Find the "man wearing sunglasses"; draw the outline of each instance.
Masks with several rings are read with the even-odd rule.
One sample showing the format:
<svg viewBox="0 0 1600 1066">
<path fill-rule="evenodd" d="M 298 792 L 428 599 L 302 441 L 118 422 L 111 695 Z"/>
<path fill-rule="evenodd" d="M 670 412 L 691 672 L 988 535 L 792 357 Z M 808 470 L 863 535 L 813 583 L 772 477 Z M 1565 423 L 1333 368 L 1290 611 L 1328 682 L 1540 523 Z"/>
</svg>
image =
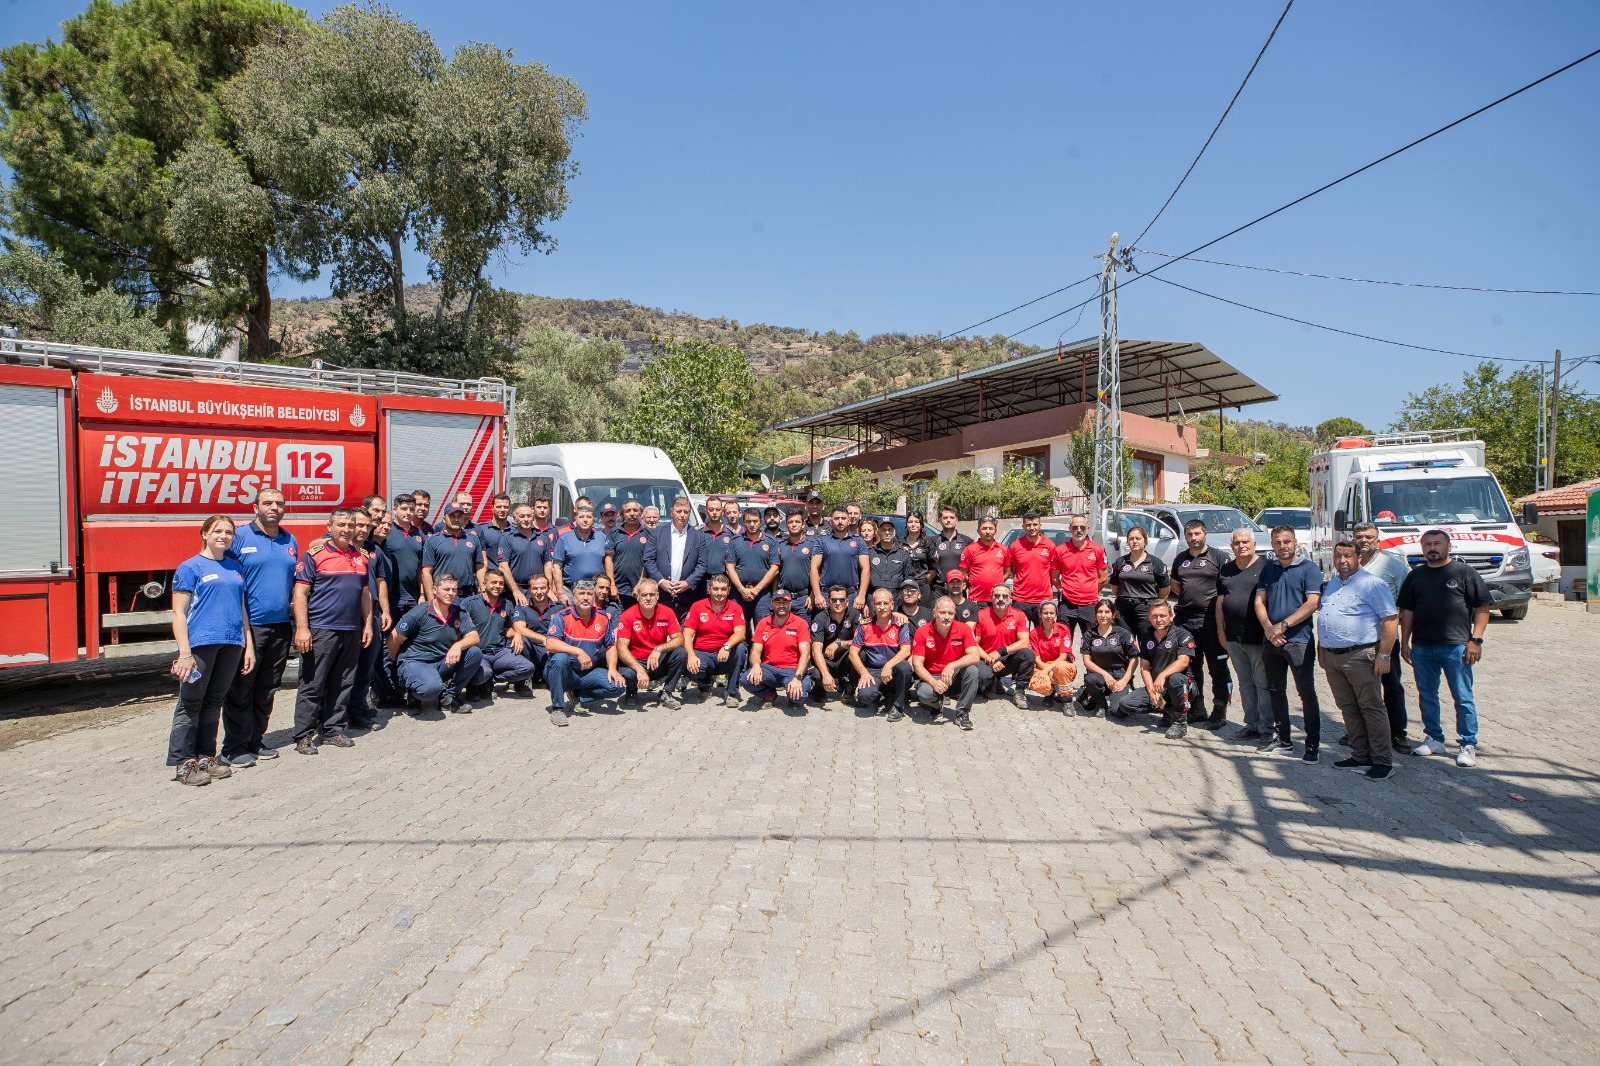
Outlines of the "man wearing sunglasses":
<svg viewBox="0 0 1600 1066">
<path fill-rule="evenodd" d="M 1061 599 L 1058 621 L 1079 633 L 1093 629 L 1095 607 L 1108 578 L 1107 563 L 1103 549 L 1089 539 L 1089 523 L 1086 516 L 1074 514 L 1069 519 L 1070 540 L 1057 548 L 1057 566 Z"/>
</svg>

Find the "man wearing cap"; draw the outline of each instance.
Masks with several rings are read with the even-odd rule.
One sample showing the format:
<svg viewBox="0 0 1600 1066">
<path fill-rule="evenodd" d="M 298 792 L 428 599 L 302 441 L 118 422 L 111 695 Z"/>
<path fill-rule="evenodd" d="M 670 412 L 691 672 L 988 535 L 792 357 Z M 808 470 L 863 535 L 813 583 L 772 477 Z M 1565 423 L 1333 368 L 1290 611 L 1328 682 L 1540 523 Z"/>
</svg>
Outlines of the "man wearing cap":
<svg viewBox="0 0 1600 1066">
<path fill-rule="evenodd" d="M 912 638 L 911 664 L 916 684 L 916 699 L 936 715 L 943 714 L 964 731 L 971 730 L 970 710 L 977 697 L 982 679 L 980 668 L 981 647 L 970 625 L 956 618 L 955 604 L 949 596 L 942 596 L 934 606 L 934 622 L 921 625 Z M 954 710 L 947 707 L 947 698 L 953 692 L 957 698 Z"/>
<path fill-rule="evenodd" d="M 608 538 L 617 527 L 619 518 L 619 511 L 615 504 L 608 500 L 599 509 L 600 532 Z"/>
<path fill-rule="evenodd" d="M 767 506 L 763 512 L 763 521 L 764 531 L 775 541 L 782 538 L 784 534 L 784 515 L 781 509 L 775 506 Z"/>
<path fill-rule="evenodd" d="M 684 673 L 686 661 L 681 624 L 674 612 L 659 606 L 659 591 L 654 581 L 644 577 L 636 587 L 637 602 L 622 613 L 616 639 L 619 670 L 625 680 L 626 691 L 619 706 L 632 706 L 641 688 L 647 692 L 658 679 L 661 689 L 660 706 L 671 711 L 682 706 L 675 693 Z"/>
<path fill-rule="evenodd" d="M 571 591 L 572 605 L 554 616 L 546 636 L 546 646 L 549 656 L 544 673 L 552 695 L 550 718 L 555 726 L 566 726 L 573 709 L 573 693 L 582 704 L 619 696 L 625 692 L 625 680 L 619 670 L 614 628 L 610 617 L 595 608 L 595 582 L 591 577 L 577 580 Z"/>
<path fill-rule="evenodd" d="M 658 583 L 662 605 L 678 614 L 681 623 L 685 620 L 691 608 L 701 598 L 701 590 L 707 576 L 704 561 L 708 539 L 704 532 L 690 524 L 692 505 L 687 497 L 679 496 L 673 502 L 670 509 L 670 521 L 657 526 L 649 535 L 645 548 L 644 574 Z"/>
<path fill-rule="evenodd" d="M 803 514 L 797 510 L 786 516 L 787 537 L 777 542 L 774 551 L 779 567 L 776 583 L 790 592 L 793 597 L 792 611 L 808 623 L 810 618 L 822 605 L 812 605 L 810 598 L 812 558 L 819 548 L 815 539 L 809 535 Z"/>
<path fill-rule="evenodd" d="M 813 492 L 807 497 L 804 521 L 804 534 L 809 538 L 828 536 L 831 527 L 824 512 L 824 502 L 820 494 Z"/>
<path fill-rule="evenodd" d="M 876 546 L 869 550 L 869 565 L 868 588 L 869 595 L 879 589 L 888 590 L 892 596 L 898 594 L 902 582 L 913 576 L 914 566 L 910 555 L 903 546 L 896 543 L 897 530 L 893 521 L 887 517 L 878 522 L 879 539 Z"/>
<path fill-rule="evenodd" d="M 848 590 L 838 584 L 828 589 L 825 609 L 814 614 L 810 622 L 810 639 L 812 644 L 811 669 L 819 686 L 817 690 L 819 701 L 825 704 L 829 696 L 836 694 L 848 698 L 855 685 L 856 679 L 849 654 L 861 617 L 851 604 Z"/>
<path fill-rule="evenodd" d="M 1013 608 L 1021 611 L 1031 626 L 1039 623 L 1038 605 L 1046 600 L 1051 599 L 1057 572 L 1057 545 L 1041 535 L 1042 517 L 1038 512 L 1029 511 L 1023 517 L 1023 536 L 1012 543 L 1007 553 L 1007 564 L 1012 574 L 1012 586 Z"/>
<path fill-rule="evenodd" d="M 1025 614 L 1012 605 L 1012 588 L 1002 583 L 993 589 L 991 604 L 979 613 L 975 629 L 981 650 L 978 672 L 983 689 L 995 695 L 1005 695 L 1000 678 L 1009 677 L 1013 680 L 1012 702 L 1019 709 L 1028 710 L 1027 690 L 1034 671 L 1035 659 L 1030 640 L 1030 626 Z"/>
<path fill-rule="evenodd" d="M 457 583 L 453 575 L 444 574 L 434 586 L 429 601 L 412 607 L 397 622 L 387 638 L 390 655 L 395 660 L 399 686 L 420 703 L 422 712 L 436 711 L 442 706 L 454 711 L 462 708 L 459 699 L 462 688 L 477 678 L 482 668 L 482 653 L 478 646 L 480 635 L 472 620 L 457 602 Z"/>
<path fill-rule="evenodd" d="M 951 600 L 956 612 L 956 619 L 973 626 L 977 621 L 979 614 L 986 605 L 969 599 L 966 594 L 968 581 L 966 572 L 959 568 L 953 568 L 945 572 L 943 586 L 947 590 L 946 594 Z"/>
<path fill-rule="evenodd" d="M 817 539 L 817 551 L 813 556 L 811 582 L 812 604 L 826 604 L 824 589 L 837 585 L 846 588 L 855 601 L 858 615 L 864 605 L 866 585 L 869 579 L 868 549 L 861 539 L 850 531 L 848 508 L 840 506 L 834 508 L 831 514 L 832 532 L 826 537 Z"/>
<path fill-rule="evenodd" d="M 729 600 L 730 584 L 726 574 L 712 575 L 707 584 L 707 597 L 690 606 L 682 622 L 685 653 L 685 677 L 699 688 L 703 698 L 711 694 L 716 676 L 721 675 L 724 706 L 731 708 L 741 704 L 737 693 L 744 668 L 746 627 L 742 610 Z"/>
<path fill-rule="evenodd" d="M 634 587 L 644 575 L 644 556 L 648 535 L 642 523 L 643 507 L 637 500 L 627 500 L 621 507 L 622 524 L 609 533 L 605 562 L 606 573 L 611 579 L 623 608 L 630 607 L 636 602 L 633 593 Z"/>
<path fill-rule="evenodd" d="M 1069 517 L 1070 539 L 1057 548 L 1056 556 L 1061 602 L 1058 618 L 1061 623 L 1083 634 L 1095 628 L 1095 609 L 1109 576 L 1104 550 L 1089 538 L 1089 523 L 1086 515 L 1075 514 Z"/>
<path fill-rule="evenodd" d="M 565 603 L 570 601 L 569 585 L 585 580 L 592 582 L 605 572 L 605 561 L 608 544 L 606 536 L 594 528 L 595 516 L 591 510 L 581 509 L 574 512 L 572 528 L 557 537 L 548 555 L 546 569 L 554 600 Z"/>
<path fill-rule="evenodd" d="M 764 532 L 760 509 L 751 506 L 742 513 L 743 532 L 732 539 L 724 569 L 733 587 L 733 597 L 745 612 L 748 626 L 770 613 L 768 591 L 776 582 L 779 571 L 775 542 Z"/>
<path fill-rule="evenodd" d="M 807 670 L 812 649 L 807 626 L 791 614 L 792 596 L 787 590 L 780 588 L 772 594 L 770 615 L 757 622 L 749 651 L 750 667 L 744 678 L 745 688 L 764 703 L 782 695 L 790 704 L 799 704 L 807 698 L 812 685 Z M 746 706 L 746 710 L 758 709 Z"/>
<path fill-rule="evenodd" d="M 488 563 L 481 536 L 477 531 L 465 528 L 467 510 L 459 501 L 446 505 L 442 523 L 426 541 L 421 560 L 421 593 L 424 600 L 432 600 L 432 583 L 445 572 L 457 577 L 459 593 L 463 597 L 474 592 Z"/>
<path fill-rule="evenodd" d="M 940 528 L 932 546 L 936 577 L 945 578 L 951 571 L 960 567 L 962 556 L 966 548 L 974 542 L 972 538 L 958 531 L 958 513 L 954 507 L 940 507 L 939 518 Z M 935 586 L 934 592 L 950 594 L 950 590 L 941 583 Z M 965 596 L 965 579 L 961 595 Z"/>
<path fill-rule="evenodd" d="M 933 620 L 933 611 L 922 602 L 922 587 L 920 582 L 913 578 L 906 578 L 901 584 L 899 591 L 900 609 L 910 627 L 908 633 L 914 633 L 919 626 Z"/>
</svg>

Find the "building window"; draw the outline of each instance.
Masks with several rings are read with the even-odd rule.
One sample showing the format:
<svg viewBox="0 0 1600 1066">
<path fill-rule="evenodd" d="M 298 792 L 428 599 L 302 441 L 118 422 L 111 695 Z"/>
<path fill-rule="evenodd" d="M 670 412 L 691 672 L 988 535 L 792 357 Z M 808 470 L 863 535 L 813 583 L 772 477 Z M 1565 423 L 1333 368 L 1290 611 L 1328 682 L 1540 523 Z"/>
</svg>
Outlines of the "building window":
<svg viewBox="0 0 1600 1066">
<path fill-rule="evenodd" d="M 1160 482 L 1162 466 L 1160 460 L 1136 456 L 1133 460 L 1128 496 L 1129 502 L 1152 503 L 1161 501 L 1161 487 Z"/>
<path fill-rule="evenodd" d="M 1035 448 L 1021 449 L 1005 452 L 1003 456 L 1003 468 L 1010 469 L 1015 465 L 1020 466 L 1042 479 L 1048 479 L 1048 445 Z"/>
<path fill-rule="evenodd" d="M 1570 566 L 1581 567 L 1586 565 L 1587 544 L 1584 537 L 1586 523 L 1582 520 L 1565 520 L 1556 522 L 1559 548 L 1559 561 L 1562 566 Z"/>
<path fill-rule="evenodd" d="M 925 514 L 926 510 L 928 493 L 937 479 L 937 473 L 933 471 L 918 471 L 904 475 L 903 486 L 907 499 L 907 513 Z"/>
</svg>

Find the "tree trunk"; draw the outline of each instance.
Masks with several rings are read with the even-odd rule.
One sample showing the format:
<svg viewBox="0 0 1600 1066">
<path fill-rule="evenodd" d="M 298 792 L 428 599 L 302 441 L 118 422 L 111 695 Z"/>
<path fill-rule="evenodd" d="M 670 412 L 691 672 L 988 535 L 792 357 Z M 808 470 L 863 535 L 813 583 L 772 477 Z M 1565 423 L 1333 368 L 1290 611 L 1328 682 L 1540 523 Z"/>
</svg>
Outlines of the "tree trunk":
<svg viewBox="0 0 1600 1066">
<path fill-rule="evenodd" d="M 247 340 L 246 357 L 248 361 L 263 362 L 269 353 L 271 318 L 271 297 L 267 250 L 262 248 L 252 269 L 252 281 L 253 301 L 246 310 Z"/>
<path fill-rule="evenodd" d="M 464 317 L 462 330 L 463 342 L 470 336 L 472 321 L 481 287 L 482 266 L 474 274 L 472 287 Z"/>
<path fill-rule="evenodd" d="M 406 310 L 404 302 L 405 291 L 403 271 L 403 252 L 400 232 L 393 232 L 388 236 L 392 259 L 392 297 L 394 304 L 395 324 L 397 331 L 403 331 L 406 323 Z"/>
</svg>

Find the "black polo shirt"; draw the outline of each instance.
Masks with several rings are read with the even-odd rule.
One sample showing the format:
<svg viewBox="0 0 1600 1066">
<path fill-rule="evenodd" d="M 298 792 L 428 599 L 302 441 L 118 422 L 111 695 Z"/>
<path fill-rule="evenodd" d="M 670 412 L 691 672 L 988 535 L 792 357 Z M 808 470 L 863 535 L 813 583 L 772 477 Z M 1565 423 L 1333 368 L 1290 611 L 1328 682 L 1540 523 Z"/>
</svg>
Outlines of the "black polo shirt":
<svg viewBox="0 0 1600 1066">
<path fill-rule="evenodd" d="M 822 654 L 824 647 L 837 641 L 845 645 L 853 644 L 856 631 L 861 621 L 861 615 L 852 607 L 847 607 L 843 619 L 835 619 L 829 611 L 821 610 L 813 615 L 810 623 L 811 639 L 816 645 L 817 654 Z"/>
<path fill-rule="evenodd" d="M 1153 630 L 1145 640 L 1139 654 L 1147 665 L 1152 675 L 1158 675 L 1180 658 L 1192 657 L 1195 653 L 1195 642 L 1191 634 L 1183 628 L 1175 625 L 1170 627 L 1164 637 L 1156 637 Z"/>
<path fill-rule="evenodd" d="M 448 613 L 442 616 L 437 613 L 431 604 L 418 604 L 405 613 L 394 628 L 405 638 L 397 662 L 418 662 L 430 664 L 441 662 L 452 646 L 473 629 L 472 623 L 459 604 L 452 604 Z"/>
<path fill-rule="evenodd" d="M 1250 566 L 1241 568 L 1237 560 L 1231 559 L 1220 568 L 1218 579 L 1222 605 L 1224 636 L 1227 641 L 1259 646 L 1264 640 L 1264 634 L 1255 610 L 1255 593 L 1265 561 L 1263 556 L 1257 555 Z"/>
<path fill-rule="evenodd" d="M 937 534 L 932 543 L 931 548 L 935 574 L 935 585 L 941 589 L 944 585 L 944 576 L 949 570 L 960 567 L 961 556 L 966 547 L 975 542 L 972 538 L 958 531 L 953 538 L 946 539 L 942 533 Z"/>
<path fill-rule="evenodd" d="M 1138 602 L 1156 600 L 1159 591 L 1170 584 L 1170 576 L 1164 563 L 1153 555 L 1147 553 L 1141 562 L 1134 564 L 1128 555 L 1121 556 L 1111 565 L 1108 582 L 1115 589 L 1117 600 Z"/>
<path fill-rule="evenodd" d="M 1113 626 L 1109 634 L 1103 635 L 1095 627 L 1084 631 L 1080 644 L 1080 654 L 1114 677 L 1121 677 L 1129 662 L 1139 656 L 1138 639 L 1122 626 Z"/>
<path fill-rule="evenodd" d="M 620 526 L 610 534 L 607 553 L 612 559 L 612 564 L 618 596 L 632 595 L 634 585 L 642 578 L 645 548 L 649 541 L 648 529 L 642 525 L 630 535 Z"/>
<path fill-rule="evenodd" d="M 1219 549 L 1209 547 L 1196 554 L 1187 549 L 1177 555 L 1171 570 L 1171 580 L 1179 586 L 1175 611 L 1186 616 L 1203 616 L 1212 609 L 1219 591 L 1220 569 L 1230 561 L 1229 554 Z"/>
</svg>

